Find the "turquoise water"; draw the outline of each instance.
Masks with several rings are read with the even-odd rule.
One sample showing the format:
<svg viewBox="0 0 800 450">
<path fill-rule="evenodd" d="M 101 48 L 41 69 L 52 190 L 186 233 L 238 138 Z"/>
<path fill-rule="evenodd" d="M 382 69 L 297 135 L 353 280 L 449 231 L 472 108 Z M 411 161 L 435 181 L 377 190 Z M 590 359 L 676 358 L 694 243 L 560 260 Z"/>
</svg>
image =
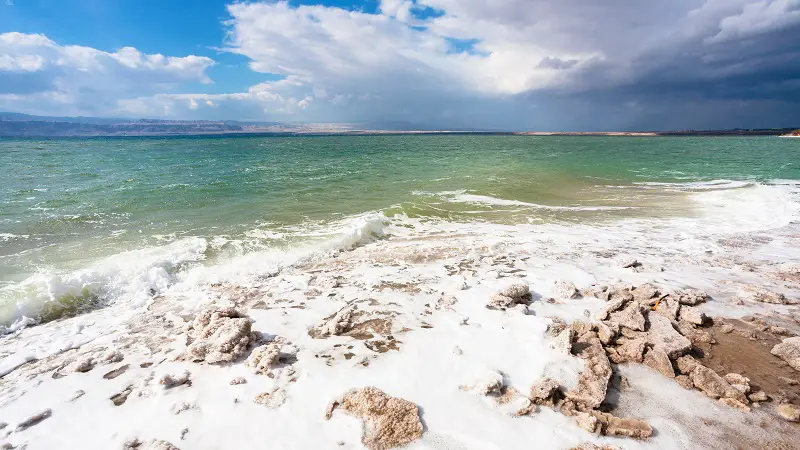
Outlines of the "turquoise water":
<svg viewBox="0 0 800 450">
<path fill-rule="evenodd" d="M 19 284 L 35 274 L 69 273 L 125 251 L 161 246 L 189 236 L 222 243 L 202 250 L 206 265 L 229 256 L 267 248 L 290 248 L 301 241 L 324 237 L 330 224 L 369 212 L 461 222 L 480 221 L 511 223 L 600 223 L 632 217 L 657 217 L 694 214 L 686 206 L 685 197 L 696 185 L 697 190 L 743 186 L 729 181 L 768 183 L 774 180 L 800 180 L 800 141 L 767 137 L 650 137 L 554 137 L 451 135 L 398 136 L 117 138 L 32 140 L 0 139 L 0 289 L 0 306 L 20 302 Z M 682 183 L 681 190 L 657 183 Z"/>
</svg>

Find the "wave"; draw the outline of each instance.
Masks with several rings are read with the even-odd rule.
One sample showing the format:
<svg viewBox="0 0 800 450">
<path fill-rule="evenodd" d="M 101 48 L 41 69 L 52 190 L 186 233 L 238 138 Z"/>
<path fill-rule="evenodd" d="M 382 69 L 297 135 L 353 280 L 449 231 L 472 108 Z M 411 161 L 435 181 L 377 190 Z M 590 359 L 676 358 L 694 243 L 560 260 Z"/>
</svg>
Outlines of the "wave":
<svg viewBox="0 0 800 450">
<path fill-rule="evenodd" d="M 316 238 L 289 249 L 265 249 L 232 255 L 221 260 L 210 261 L 216 247 L 231 240 L 220 237 L 206 239 L 199 237 L 184 238 L 164 245 L 120 253 L 97 262 L 83 269 L 67 273 L 48 270 L 42 270 L 21 282 L 0 288 L 0 334 L 12 332 L 29 325 L 80 313 L 99 306 L 124 304 L 134 307 L 143 306 L 158 294 L 174 294 L 205 301 L 202 287 L 212 283 L 251 281 L 253 277 L 276 273 L 286 267 L 316 256 L 349 249 L 372 242 L 384 236 L 390 220 L 380 213 L 370 213 L 332 224 L 327 229 L 325 234 L 318 232 Z"/>
<path fill-rule="evenodd" d="M 452 203 L 462 203 L 483 205 L 490 206 L 503 206 L 518 207 L 530 209 L 541 209 L 567 211 L 607 211 L 631 209 L 634 207 L 626 206 L 571 206 L 547 205 L 500 198 L 486 195 L 469 194 L 462 190 L 457 191 L 445 191 L 433 193 L 418 191 L 413 192 L 414 195 L 429 195 L 436 196 Z"/>
<path fill-rule="evenodd" d="M 675 183 L 661 182 L 638 182 L 632 183 L 637 187 L 661 189 L 669 190 L 686 191 L 724 190 L 729 189 L 736 189 L 755 186 L 759 184 L 754 181 L 742 181 L 721 179 L 706 181 L 682 182 Z"/>
</svg>

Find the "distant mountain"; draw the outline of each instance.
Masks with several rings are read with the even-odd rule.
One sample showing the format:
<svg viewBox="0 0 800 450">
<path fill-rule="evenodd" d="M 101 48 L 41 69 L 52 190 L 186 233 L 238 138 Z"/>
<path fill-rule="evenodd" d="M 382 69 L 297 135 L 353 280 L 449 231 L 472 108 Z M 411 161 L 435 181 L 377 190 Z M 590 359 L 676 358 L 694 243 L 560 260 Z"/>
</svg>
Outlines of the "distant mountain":
<svg viewBox="0 0 800 450">
<path fill-rule="evenodd" d="M 58 117 L 38 116 L 0 111 L 0 136 L 36 137 L 101 136 L 145 136 L 250 133 L 303 133 L 348 131 L 354 127 L 344 124 L 297 124 L 273 122 L 256 122 L 234 121 L 135 119 L 80 117 Z"/>
</svg>

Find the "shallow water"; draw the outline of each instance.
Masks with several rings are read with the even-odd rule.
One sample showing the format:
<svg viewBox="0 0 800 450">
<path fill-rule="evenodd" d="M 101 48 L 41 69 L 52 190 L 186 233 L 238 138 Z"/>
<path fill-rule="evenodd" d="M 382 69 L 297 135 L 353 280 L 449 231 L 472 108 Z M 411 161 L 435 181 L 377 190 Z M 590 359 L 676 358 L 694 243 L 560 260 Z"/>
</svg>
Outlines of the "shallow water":
<svg viewBox="0 0 800 450">
<path fill-rule="evenodd" d="M 50 140 L 0 139 L 0 206 L 0 326 L 18 322 L 25 316 L 49 319 L 83 306 L 124 300 L 142 302 L 187 280 L 186 273 L 202 265 L 204 282 L 246 267 L 267 271 L 293 261 L 312 250 L 345 248 L 405 229 L 424 234 L 426 223 L 461 224 L 464 230 L 477 223 L 611 225 L 633 219 L 654 221 L 701 220 L 690 225 L 730 231 L 771 229 L 797 220 L 800 147 L 796 141 L 766 137 L 677 138 L 663 137 L 544 137 L 462 135 L 456 136 L 215 137 L 56 139 Z"/>
</svg>

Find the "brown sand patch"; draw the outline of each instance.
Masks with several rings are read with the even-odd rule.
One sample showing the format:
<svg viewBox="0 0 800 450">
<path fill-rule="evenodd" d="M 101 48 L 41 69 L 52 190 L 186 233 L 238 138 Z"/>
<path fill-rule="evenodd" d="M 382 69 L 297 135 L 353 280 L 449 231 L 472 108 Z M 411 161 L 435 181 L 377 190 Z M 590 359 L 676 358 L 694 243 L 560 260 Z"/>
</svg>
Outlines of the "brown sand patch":
<svg viewBox="0 0 800 450">
<path fill-rule="evenodd" d="M 784 338 L 760 329 L 748 323 L 738 320 L 726 320 L 725 324 L 734 326 L 734 331 L 726 333 L 721 330 L 724 325 L 715 325 L 707 329 L 714 336 L 715 344 L 698 343 L 698 355 L 702 363 L 719 374 L 738 373 L 750 379 L 750 383 L 753 392 L 763 390 L 775 400 L 783 399 L 800 405 L 800 385 L 790 385 L 781 379 L 800 379 L 800 374 L 779 358 L 770 353 L 771 348 Z"/>
</svg>

